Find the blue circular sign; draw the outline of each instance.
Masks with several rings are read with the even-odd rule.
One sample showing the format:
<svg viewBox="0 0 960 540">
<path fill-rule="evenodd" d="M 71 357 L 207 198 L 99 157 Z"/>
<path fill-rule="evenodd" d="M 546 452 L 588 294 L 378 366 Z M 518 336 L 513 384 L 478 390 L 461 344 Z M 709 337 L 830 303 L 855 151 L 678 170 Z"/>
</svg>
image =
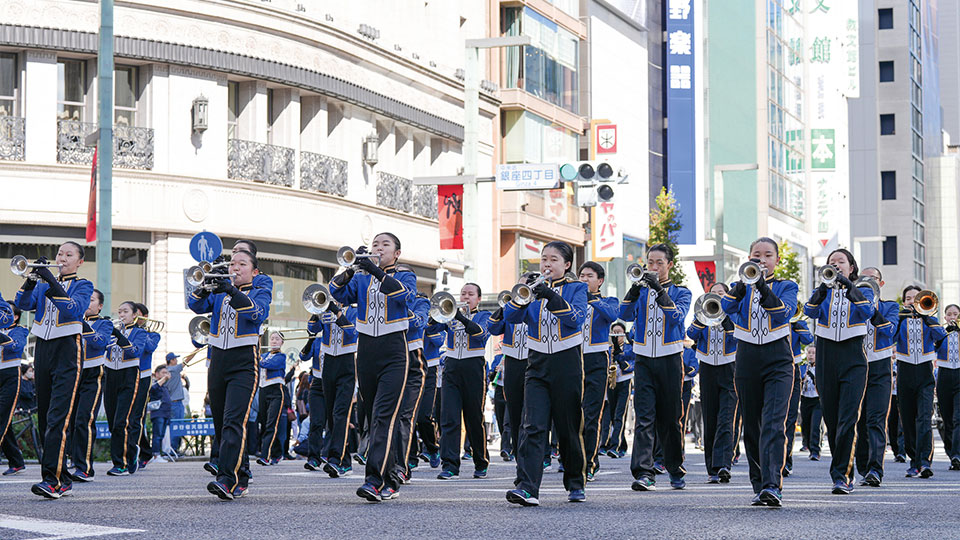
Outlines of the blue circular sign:
<svg viewBox="0 0 960 540">
<path fill-rule="evenodd" d="M 189 249 L 191 255 L 197 262 L 208 261 L 212 261 L 222 254 L 223 244 L 220 238 L 214 233 L 206 231 L 202 231 L 193 236 L 190 242 Z"/>
</svg>

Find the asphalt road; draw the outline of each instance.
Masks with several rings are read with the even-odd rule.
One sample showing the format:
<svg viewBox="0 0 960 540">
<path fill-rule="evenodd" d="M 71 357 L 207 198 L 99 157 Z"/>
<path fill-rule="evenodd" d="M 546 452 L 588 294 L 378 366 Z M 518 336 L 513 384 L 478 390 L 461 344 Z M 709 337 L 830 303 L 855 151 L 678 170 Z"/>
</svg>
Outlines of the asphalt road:
<svg viewBox="0 0 960 540">
<path fill-rule="evenodd" d="M 545 473 L 540 508 L 522 508 L 507 503 L 503 497 L 514 475 L 514 463 L 506 463 L 495 457 L 486 480 L 436 481 L 434 471 L 421 465 L 395 501 L 372 504 L 359 499 L 354 492 L 363 481 L 359 475 L 338 479 L 303 470 L 303 461 L 288 461 L 269 468 L 253 465 L 255 475 L 246 498 L 223 503 L 207 493 L 204 486 L 212 477 L 201 469 L 202 462 L 156 463 L 130 477 L 106 477 L 106 464 L 98 464 L 96 482 L 76 486 L 72 496 L 54 502 L 31 495 L 28 487 L 39 478 L 39 467 L 31 464 L 23 475 L 0 479 L 0 539 L 9 540 L 94 537 L 151 539 L 250 538 L 418 538 L 470 539 L 475 538 L 638 538 L 642 537 L 731 538 L 960 538 L 960 472 L 951 471 L 938 443 L 932 479 L 905 479 L 906 466 L 887 459 L 883 488 L 858 487 L 850 496 L 831 495 L 827 453 L 821 462 L 809 462 L 805 453 L 796 452 L 795 473 L 784 481 L 784 508 L 751 507 L 745 460 L 735 467 L 733 481 L 726 485 L 706 485 L 702 454 L 688 442 L 686 490 L 671 490 L 662 476 L 656 493 L 638 493 L 630 491 L 629 459 L 603 459 L 597 481 L 588 484 L 586 504 L 567 504 L 559 473 Z"/>
</svg>

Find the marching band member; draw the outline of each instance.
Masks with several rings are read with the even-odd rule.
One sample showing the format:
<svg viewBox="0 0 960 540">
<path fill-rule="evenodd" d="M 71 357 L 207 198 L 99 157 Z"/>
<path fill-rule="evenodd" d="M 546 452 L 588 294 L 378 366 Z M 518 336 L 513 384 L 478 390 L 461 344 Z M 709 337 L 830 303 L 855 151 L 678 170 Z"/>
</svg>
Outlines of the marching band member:
<svg viewBox="0 0 960 540">
<path fill-rule="evenodd" d="M 231 260 L 230 273 L 236 275 L 231 281 L 222 278 L 215 283 L 212 291 L 205 288 L 199 288 L 189 295 L 188 306 L 197 314 L 211 313 L 211 333 L 207 341 L 212 351 L 208 378 L 210 405 L 220 446 L 217 479 L 207 484 L 207 490 L 223 500 L 232 500 L 246 492 L 249 475 L 249 459 L 245 450 L 247 421 L 257 385 L 259 367 L 257 348 L 261 324 L 268 318 L 272 291 L 263 287 L 253 287 L 254 277 L 259 274 L 257 257 L 250 252 L 236 251 Z"/>
<path fill-rule="evenodd" d="M 706 326 L 696 317 L 687 331 L 687 336 L 695 341 L 700 368 L 700 396 L 703 419 L 703 449 L 709 484 L 726 483 L 730 481 L 733 455 L 733 426 L 737 400 L 734 378 L 737 342 L 734 325 L 730 317 L 725 316 L 720 325 Z M 725 283 L 715 283 L 708 292 L 723 295 L 730 291 Z"/>
<path fill-rule="evenodd" d="M 794 380 L 785 428 L 785 432 L 787 440 L 785 465 L 783 471 L 783 476 L 787 477 L 792 473 L 793 465 L 793 451 L 797 420 L 799 413 L 802 374 L 801 365 L 803 358 L 802 347 L 813 343 L 814 337 L 805 321 L 798 320 L 791 323 L 791 346 L 794 362 Z"/>
<path fill-rule="evenodd" d="M 802 444 L 809 450 L 809 460 L 819 462 L 821 449 L 821 433 L 822 411 L 816 385 L 816 349 L 815 345 L 808 345 L 805 350 L 807 365 L 801 385 L 801 408 L 800 416 L 801 420 Z"/>
<path fill-rule="evenodd" d="M 903 290 L 903 308 L 899 314 L 896 357 L 898 366 L 897 385 L 900 416 L 906 453 L 910 460 L 910 466 L 905 476 L 927 478 L 933 476 L 931 465 L 933 454 L 933 446 L 931 422 L 934 390 L 933 361 L 936 357 L 935 344 L 946 338 L 946 333 L 934 316 L 918 314 L 914 301 L 920 289 L 912 284 Z"/>
<path fill-rule="evenodd" d="M 485 346 L 489 336 L 490 312 L 477 310 L 482 295 L 480 287 L 473 283 L 467 283 L 461 289 L 460 302 L 465 304 L 470 317 L 458 308 L 454 321 L 448 322 L 444 376 L 442 395 L 440 451 L 443 471 L 436 478 L 445 480 L 459 477 L 460 453 L 461 414 L 475 465 L 474 478 L 486 478 L 489 461 L 485 435 L 483 414 L 486 394 L 486 375 Z"/>
<path fill-rule="evenodd" d="M 20 367 L 29 332 L 25 327 L 19 326 L 21 310 L 6 301 L 0 296 L 0 355 L 0 449 L 8 461 L 8 469 L 2 474 L 8 476 L 25 471 L 25 462 L 14 435 L 10 428 L 20 391 Z"/>
<path fill-rule="evenodd" d="M 379 259 L 379 265 L 369 257 L 359 257 L 355 266 L 363 272 L 356 275 L 352 267 L 334 277 L 330 285 L 330 291 L 334 298 L 343 304 L 358 304 L 357 327 L 359 334 L 356 365 L 359 390 L 369 427 L 368 447 L 366 451 L 365 482 L 357 491 L 357 495 L 371 502 L 391 499 L 397 496 L 397 491 L 390 487 L 384 489 L 389 471 L 393 469 L 394 430 L 409 367 L 405 335 L 409 324 L 408 304 L 414 299 L 417 290 L 415 273 L 405 268 L 400 270 L 396 264 L 401 252 L 400 240 L 389 232 L 374 236 L 371 255 Z M 357 250 L 357 255 L 367 255 L 366 247 Z"/>
<path fill-rule="evenodd" d="M 612 458 L 619 458 L 624 456 L 627 448 L 624 433 L 624 429 L 633 379 L 634 364 L 635 360 L 632 350 L 631 339 L 623 323 L 618 321 L 611 326 L 611 353 L 617 368 L 614 389 L 608 389 L 607 395 L 608 403 L 604 413 L 603 429 L 600 436 L 602 443 L 600 451 Z"/>
<path fill-rule="evenodd" d="M 71 451 L 72 462 L 74 466 L 71 476 L 74 481 L 87 482 L 92 480 L 94 475 L 92 452 L 97 434 L 95 424 L 103 387 L 104 367 L 107 351 L 113 339 L 114 325 L 108 317 L 100 317 L 104 299 L 102 291 L 94 289 L 84 319 L 83 327 L 84 349 L 84 359 L 78 388 L 77 401 L 72 422 Z"/>
<path fill-rule="evenodd" d="M 699 373 L 700 368 L 695 349 L 693 347 L 693 342 L 685 339 L 684 344 L 683 364 L 684 372 L 683 382 L 681 394 L 683 418 L 681 426 L 682 432 L 685 434 L 688 419 L 689 405 L 692 398 L 692 392 L 695 385 L 695 380 Z"/>
<path fill-rule="evenodd" d="M 867 329 L 865 344 L 868 366 L 867 384 L 857 427 L 858 436 L 855 451 L 856 468 L 862 479 L 861 485 L 879 487 L 883 477 L 883 464 L 886 447 L 886 421 L 890 410 L 892 377 L 892 357 L 894 350 L 894 335 L 898 318 L 898 306 L 896 302 L 884 301 L 878 298 L 875 313 L 866 323 Z M 880 270 L 874 267 L 862 269 L 861 275 L 874 279 L 876 284 L 881 288 L 884 284 Z"/>
<path fill-rule="evenodd" d="M 546 280 L 532 289 L 537 298 L 526 304 L 518 304 L 516 297 L 504 306 L 504 321 L 514 324 L 525 322 L 527 326 L 529 354 L 524 389 L 524 404 L 517 458 L 518 480 L 516 488 L 507 492 L 506 497 L 509 502 L 526 506 L 537 506 L 543 471 L 543 457 L 547 449 L 547 437 L 552 420 L 557 430 L 564 467 L 563 482 L 570 502 L 585 501 L 586 459 L 582 436 L 583 422 L 582 400 L 583 386 L 583 370 L 581 346 L 583 339 L 582 326 L 587 314 L 587 285 L 566 276 L 573 263 L 573 249 L 564 242 L 554 241 L 545 245 L 541 253 L 540 266 Z"/>
<path fill-rule="evenodd" d="M 834 494 L 850 494 L 853 490 L 853 453 L 857 436 L 856 427 L 866 386 L 868 370 L 863 343 L 867 331 L 866 322 L 874 315 L 873 292 L 867 287 L 858 287 L 853 284 L 858 278 L 859 270 L 853 255 L 845 249 L 836 249 L 828 257 L 826 262 L 836 270 L 836 284 L 832 287 L 822 282 L 804 306 L 804 313 L 816 321 L 817 385 L 832 456 L 830 470 Z"/>
<path fill-rule="evenodd" d="M 127 475 L 131 469 L 138 466 L 130 462 L 130 455 L 135 461 L 137 457 L 136 442 L 130 438 L 130 426 L 134 417 L 134 402 L 140 382 L 139 371 L 140 354 L 146 345 L 147 336 L 145 330 L 135 324 L 136 315 L 133 302 L 123 302 L 117 309 L 118 319 L 121 329 L 115 328 L 113 332 L 114 340 L 104 354 L 109 354 L 109 359 L 105 359 L 104 405 L 111 434 L 111 456 L 113 467 L 106 473 L 111 476 Z"/>
<path fill-rule="evenodd" d="M 945 330 L 948 334 L 937 346 L 938 369 L 936 384 L 937 403 L 943 423 L 943 436 L 944 449 L 951 462 L 950 470 L 960 470 L 960 329 L 957 325 L 957 320 L 960 315 L 960 307 L 955 304 L 949 304 L 943 312 L 947 323 Z"/>
<path fill-rule="evenodd" d="M 151 450 L 151 441 L 146 437 L 145 423 L 146 411 L 150 388 L 153 381 L 153 355 L 157 348 L 161 337 L 159 333 L 145 329 L 146 339 L 139 359 L 139 381 L 133 407 L 133 413 L 129 425 L 130 433 L 129 440 L 136 443 L 136 453 L 130 458 L 131 466 L 129 474 L 134 474 L 138 469 L 146 466 L 153 457 Z M 149 314 L 147 307 L 141 303 L 135 303 L 135 311 L 138 317 L 146 318 Z"/>
<path fill-rule="evenodd" d="M 609 332 L 610 325 L 619 317 L 619 300 L 613 297 L 603 298 L 599 290 L 605 279 L 605 269 L 599 264 L 589 260 L 578 268 L 578 278 L 588 286 L 588 308 L 583 328 L 584 341 L 583 346 L 584 385 L 582 404 L 584 417 L 583 440 L 588 461 L 586 477 L 588 482 L 593 481 L 600 466 L 598 457 L 600 426 L 603 410 L 608 368 L 611 364 Z"/>
<path fill-rule="evenodd" d="M 415 419 L 423 395 L 426 376 L 426 369 L 422 354 L 424 343 L 424 334 L 428 324 L 430 303 L 425 295 L 418 293 L 409 305 L 410 323 L 406 336 L 409 367 L 396 428 L 395 458 L 394 471 L 388 484 L 409 482 L 412 468 L 409 459 L 412 443 Z"/>
<path fill-rule="evenodd" d="M 286 356 L 280 351 L 285 340 L 282 332 L 273 331 L 269 337 L 269 350 L 260 354 L 259 369 L 259 400 L 258 417 L 260 428 L 260 457 L 256 460 L 257 464 L 264 466 L 274 465 L 280 461 L 282 454 L 281 434 L 279 430 L 280 419 L 284 411 L 283 403 L 284 399 L 284 374 L 286 366 Z"/>
<path fill-rule="evenodd" d="M 499 346 L 495 346 L 494 353 L 494 357 L 490 367 L 491 372 L 489 384 L 493 387 L 493 409 L 499 435 L 500 443 L 500 456 L 505 461 L 512 461 L 515 450 L 512 446 L 511 426 L 506 414 L 506 402 L 503 391 L 503 355 Z"/>
<path fill-rule="evenodd" d="M 889 441 L 894 458 L 894 463 L 906 463 L 906 458 L 905 451 L 904 436 L 900 421 L 899 404 L 897 391 L 898 383 L 898 366 L 896 352 L 893 356 L 892 371 L 891 402 L 890 412 L 887 421 L 887 440 Z"/>
<path fill-rule="evenodd" d="M 322 471 L 326 460 L 323 455 L 324 441 L 324 429 L 316 429 L 316 426 L 325 426 L 327 421 L 325 398 L 323 388 L 322 372 L 324 361 L 324 354 L 322 350 L 322 340 L 315 336 L 319 326 L 319 316 L 313 315 L 308 321 L 308 329 L 309 337 L 299 353 L 300 361 L 311 360 L 311 370 L 309 374 L 309 384 L 308 395 L 310 428 L 307 440 L 307 461 L 304 465 L 305 470 L 316 471 Z"/>
<path fill-rule="evenodd" d="M 35 494 L 50 499 L 57 499 L 71 490 L 72 484 L 66 465 L 66 437 L 76 398 L 76 389 L 82 366 L 82 317 L 89 304 L 93 286 L 90 281 L 77 277 L 76 272 L 84 260 L 84 251 L 80 245 L 71 241 L 60 245 L 55 262 L 61 274 L 56 278 L 47 266 L 35 267 L 16 294 L 15 305 L 24 311 L 35 311 L 35 319 L 31 332 L 36 338 L 34 361 L 39 427 L 43 449 L 41 459 L 42 482 L 32 485 L 31 491 Z M 41 257 L 36 264 L 47 264 L 46 258 Z M 43 283 L 32 277 L 37 276 Z"/>
<path fill-rule="evenodd" d="M 784 430 L 793 384 L 794 367 L 789 337 L 790 331 L 789 320 L 796 311 L 798 285 L 792 281 L 776 279 L 773 272 L 780 260 L 778 244 L 770 238 L 761 237 L 750 245 L 750 259 L 761 268 L 756 282 L 748 285 L 739 280 L 721 299 L 723 310 L 732 320 L 737 341 L 735 384 L 742 413 L 743 438 L 749 465 L 749 474 L 754 493 L 753 505 L 781 506 L 782 502 L 782 473 L 785 457 L 786 436 Z"/>
<path fill-rule="evenodd" d="M 663 243 L 648 248 L 646 271 L 641 279 L 630 288 L 620 305 L 620 318 L 634 323 L 635 340 L 631 349 L 636 356 L 634 402 L 636 422 L 631 463 L 631 472 L 635 480 L 631 487 L 635 491 L 651 491 L 656 489 L 654 462 L 654 432 L 655 428 L 663 448 L 665 469 L 669 472 L 671 487 L 681 489 L 685 488 L 683 461 L 683 440 L 682 381 L 684 372 L 682 359 L 684 323 L 692 295 L 689 289 L 670 282 L 669 273 L 674 264 L 673 249 Z"/>
<path fill-rule="evenodd" d="M 430 464 L 431 469 L 441 466 L 436 416 L 435 411 L 439 412 L 439 407 L 435 407 L 439 384 L 439 374 L 441 358 L 441 349 L 444 345 L 446 336 L 445 325 L 439 323 L 430 318 L 424 333 L 424 342 L 422 354 L 426 367 L 426 373 L 423 385 L 423 393 L 417 412 L 415 428 L 417 433 L 411 436 L 413 442 L 408 458 L 408 464 L 414 464 L 419 457 Z M 417 452 L 415 443 L 418 436 L 421 442 L 422 450 Z"/>
</svg>

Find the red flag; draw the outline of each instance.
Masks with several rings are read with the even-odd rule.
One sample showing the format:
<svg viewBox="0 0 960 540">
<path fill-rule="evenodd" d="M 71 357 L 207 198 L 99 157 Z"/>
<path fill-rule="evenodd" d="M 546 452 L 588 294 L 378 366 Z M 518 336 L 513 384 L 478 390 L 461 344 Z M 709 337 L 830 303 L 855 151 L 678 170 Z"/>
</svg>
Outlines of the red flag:
<svg viewBox="0 0 960 540">
<path fill-rule="evenodd" d="M 462 217 L 463 185 L 440 185 L 438 189 L 438 207 L 440 242 L 440 249 L 463 249 L 463 230 Z"/>
<path fill-rule="evenodd" d="M 716 282 L 716 263 L 713 261 L 695 261 L 695 268 L 699 279 L 702 285 L 704 291 L 710 292 L 709 290 Z"/>
<path fill-rule="evenodd" d="M 97 172 L 97 150 L 95 146 L 90 182 L 90 188 L 88 202 L 86 233 L 86 242 L 89 243 L 96 241 L 97 210 L 96 206 L 97 202 L 96 184 Z"/>
</svg>

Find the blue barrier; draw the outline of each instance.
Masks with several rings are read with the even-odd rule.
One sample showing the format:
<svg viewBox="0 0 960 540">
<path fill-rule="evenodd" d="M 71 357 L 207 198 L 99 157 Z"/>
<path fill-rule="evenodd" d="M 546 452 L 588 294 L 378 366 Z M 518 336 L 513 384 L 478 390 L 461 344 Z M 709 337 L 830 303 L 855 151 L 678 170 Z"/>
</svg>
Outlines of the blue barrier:
<svg viewBox="0 0 960 540">
<path fill-rule="evenodd" d="M 172 437 L 214 436 L 214 427 L 213 420 L 209 418 L 199 418 L 197 419 L 182 419 L 172 420 L 170 424 L 170 433 Z M 98 439 L 109 439 L 111 435 L 107 421 L 97 421 L 96 426 Z"/>
</svg>

